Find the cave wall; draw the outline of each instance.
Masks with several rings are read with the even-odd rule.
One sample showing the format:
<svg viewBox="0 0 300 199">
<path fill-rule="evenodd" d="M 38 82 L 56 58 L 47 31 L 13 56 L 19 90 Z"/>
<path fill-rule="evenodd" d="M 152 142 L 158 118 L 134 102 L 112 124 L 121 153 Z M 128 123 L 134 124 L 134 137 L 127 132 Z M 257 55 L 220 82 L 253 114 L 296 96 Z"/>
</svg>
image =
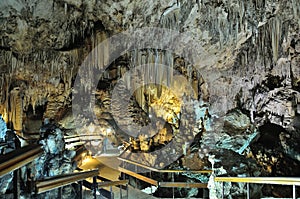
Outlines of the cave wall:
<svg viewBox="0 0 300 199">
<path fill-rule="evenodd" d="M 26 131 L 26 121 L 29 114 L 57 120 L 63 119 L 65 112 L 71 105 L 74 80 L 81 65 L 88 54 L 102 41 L 120 32 L 145 27 L 157 27 L 171 29 L 181 32 L 189 32 L 186 44 L 185 48 L 199 48 L 198 51 L 205 51 L 205 55 L 196 56 L 194 66 L 202 76 L 197 76 L 201 85 L 198 89 L 203 101 L 208 102 L 210 114 L 220 117 L 230 118 L 233 110 L 239 109 L 236 117 L 246 118 L 247 124 L 238 134 L 251 127 L 251 131 L 266 124 L 277 125 L 282 129 L 274 138 L 263 130 L 262 137 L 278 143 L 278 153 L 271 154 L 272 148 L 264 145 L 264 141 L 258 140 L 257 147 L 249 148 L 245 156 L 255 159 L 266 172 L 273 175 L 287 175 L 277 166 L 285 167 L 290 163 L 296 168 L 299 164 L 300 90 L 300 2 L 295 0 L 253 0 L 249 1 L 223 0 L 204 0 L 190 1 L 186 0 L 154 1 L 144 0 L 140 1 L 124 0 L 118 1 L 80 0 L 9 0 L 0 2 L 0 112 L 7 123 L 17 131 Z M 235 130 L 226 124 L 223 130 L 223 125 L 216 125 L 213 130 L 223 134 L 224 142 L 219 143 L 222 152 L 214 151 L 218 158 L 235 156 L 243 159 L 237 149 L 232 156 L 233 146 L 225 142 L 237 143 L 239 139 L 232 139 L 230 132 Z M 98 65 L 103 66 L 109 61 L 108 49 L 112 46 L 107 46 L 94 55 Z M 129 54 L 116 61 L 117 65 L 130 65 L 133 56 Z M 166 63 L 174 66 L 178 70 L 176 63 L 179 59 L 174 55 L 164 55 L 169 59 Z M 211 136 L 205 136 L 201 142 L 202 146 L 214 145 L 218 140 L 211 141 Z M 242 172 L 228 171 L 236 175 L 249 172 L 242 169 Z M 110 70 L 111 81 L 115 81 L 113 69 Z M 137 99 L 141 107 L 145 99 Z M 193 47 L 188 40 L 198 43 Z M 105 92 L 102 98 L 109 98 Z M 250 162 L 247 167 L 253 169 Z M 229 163 L 225 169 L 230 170 Z M 187 156 L 184 161 L 189 161 Z M 216 133 L 214 138 L 220 135 Z M 285 156 L 291 159 L 286 160 Z M 82 82 L 85 87 L 86 82 Z"/>
</svg>

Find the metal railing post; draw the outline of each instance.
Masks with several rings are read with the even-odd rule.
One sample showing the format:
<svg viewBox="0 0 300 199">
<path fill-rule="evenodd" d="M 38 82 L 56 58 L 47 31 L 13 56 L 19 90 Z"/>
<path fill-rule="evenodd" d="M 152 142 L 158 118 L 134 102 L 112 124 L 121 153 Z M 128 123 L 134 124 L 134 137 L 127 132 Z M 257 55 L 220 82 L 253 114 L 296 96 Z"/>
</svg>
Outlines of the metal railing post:
<svg viewBox="0 0 300 199">
<path fill-rule="evenodd" d="M 83 181 L 79 181 L 79 199 L 83 199 Z"/>
<path fill-rule="evenodd" d="M 58 199 L 62 199 L 62 187 L 59 187 L 58 190 Z"/>
<path fill-rule="evenodd" d="M 203 199 L 209 199 L 209 193 L 207 188 L 203 188 L 202 191 L 203 189 Z"/>
<path fill-rule="evenodd" d="M 293 185 L 293 199 L 296 199 L 296 185 Z"/>
<path fill-rule="evenodd" d="M 172 188 L 173 199 L 175 198 L 174 193 L 174 185 Z M 172 182 L 174 182 L 174 173 L 172 173 Z"/>
<path fill-rule="evenodd" d="M 247 199 L 250 199 L 250 185 L 251 184 L 247 183 Z"/>
<path fill-rule="evenodd" d="M 97 199 L 97 192 L 96 194 L 97 190 L 97 179 L 95 175 L 93 178 L 93 186 L 94 192 L 93 193 L 94 199 Z"/>
<path fill-rule="evenodd" d="M 14 199 L 19 199 L 20 197 L 20 192 L 21 194 L 20 189 L 20 169 L 15 169 L 17 170 L 13 171 L 13 195 Z"/>
<path fill-rule="evenodd" d="M 222 183 L 222 199 L 224 199 L 224 180 Z"/>
<path fill-rule="evenodd" d="M 128 188 L 128 184 L 126 184 L 126 190 L 127 194 L 126 192 L 127 196 L 126 194 L 127 199 L 128 199 L 129 195 L 128 196 L 129 193 Z"/>
<path fill-rule="evenodd" d="M 124 185 L 120 185 L 120 199 L 122 199 L 122 186 Z"/>
<path fill-rule="evenodd" d="M 110 186 L 110 193 L 111 199 L 115 198 L 114 197 L 113 191 L 112 190 L 112 186 Z"/>
</svg>

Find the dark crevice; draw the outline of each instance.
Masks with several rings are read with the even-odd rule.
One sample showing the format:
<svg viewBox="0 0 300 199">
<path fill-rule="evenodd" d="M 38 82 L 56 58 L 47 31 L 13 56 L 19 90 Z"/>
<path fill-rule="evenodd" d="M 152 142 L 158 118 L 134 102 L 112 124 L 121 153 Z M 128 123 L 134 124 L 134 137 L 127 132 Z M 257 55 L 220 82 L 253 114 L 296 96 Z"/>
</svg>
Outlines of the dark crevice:
<svg viewBox="0 0 300 199">
<path fill-rule="evenodd" d="M 259 130 L 261 134 L 260 138 L 256 141 L 259 143 L 263 145 L 264 147 L 269 148 L 276 148 L 280 147 L 280 145 L 279 134 L 282 132 L 286 132 L 286 131 L 283 127 L 276 124 L 268 123 L 265 124 L 259 127 Z"/>
</svg>

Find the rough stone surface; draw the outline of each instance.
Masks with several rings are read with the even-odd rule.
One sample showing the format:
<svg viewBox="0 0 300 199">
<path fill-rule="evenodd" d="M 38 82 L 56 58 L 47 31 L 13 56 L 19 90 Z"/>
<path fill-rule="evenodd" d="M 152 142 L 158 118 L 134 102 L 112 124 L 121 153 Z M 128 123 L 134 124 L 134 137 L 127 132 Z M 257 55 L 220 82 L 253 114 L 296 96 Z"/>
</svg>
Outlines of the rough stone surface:
<svg viewBox="0 0 300 199">
<path fill-rule="evenodd" d="M 239 110 L 238 110 L 228 113 L 225 117 L 224 125 L 225 129 L 224 130 L 229 134 L 233 134 L 242 132 L 246 130 L 246 129 L 250 127 L 250 120 L 248 116 L 244 114 Z"/>
<path fill-rule="evenodd" d="M 286 154 L 293 159 L 300 161 L 300 149 L 299 145 L 300 135 L 299 131 L 296 133 L 286 133 L 282 132 L 279 136 L 281 145 L 284 150 L 285 154 Z"/>
<path fill-rule="evenodd" d="M 198 136 L 189 152 L 200 153 L 199 157 L 204 158 L 211 152 L 232 159 L 228 154 L 235 157 L 236 165 L 232 165 L 225 159 L 220 158 L 220 164 L 225 167 L 234 166 L 235 171 L 225 170 L 236 175 L 264 175 L 251 172 L 251 168 L 262 166 L 268 175 L 280 176 L 285 175 L 297 176 L 293 168 L 299 167 L 300 68 L 300 30 L 300 2 L 295 0 L 236 1 L 232 0 L 191 1 L 187 0 L 153 1 L 144 0 L 140 1 L 126 0 L 117 1 L 81 0 L 23 0 L 0 1 L 0 60 L 0 112 L 6 121 L 16 130 L 31 133 L 23 118 L 32 118 L 31 122 L 48 118 L 59 121 L 63 128 L 74 130 L 75 126 L 68 112 L 71 106 L 72 92 L 80 92 L 72 88 L 78 69 L 86 56 L 98 43 L 115 34 L 127 30 L 133 30 L 143 27 L 160 27 L 190 33 L 182 49 L 188 51 L 194 48 L 200 53 L 193 57 L 193 68 L 184 60 L 166 52 L 151 53 L 159 49 L 144 50 L 136 53 L 137 58 L 131 52 L 115 61 L 104 75 L 104 79 L 99 85 L 99 90 L 95 91 L 96 100 L 95 113 L 100 120 L 100 128 L 112 127 L 121 140 L 127 140 L 129 136 L 125 134 L 114 120 L 111 113 L 111 86 L 115 85 L 118 76 L 134 65 L 145 64 L 151 57 L 163 57 L 155 63 L 172 66 L 190 82 L 195 90 L 194 97 L 200 101 L 191 107 L 198 115 L 192 127 L 187 125 L 189 120 L 182 120 L 184 135 L 176 137 L 178 143 L 184 146 L 178 146 L 175 152 L 186 154 L 186 162 L 198 156 L 188 154 L 188 147 L 185 143 L 186 139 Z M 123 119 L 120 126 L 129 126 L 133 122 L 143 126 L 148 124 L 145 99 L 136 95 L 133 104 L 130 108 L 131 115 L 123 113 L 118 115 Z M 249 143 L 241 156 L 237 151 L 246 143 L 253 129 L 246 133 L 246 128 L 255 126 L 256 129 L 269 123 L 282 127 L 282 131 L 275 134 L 260 131 L 260 140 Z M 54 147 L 57 133 L 44 140 L 45 149 L 49 154 L 56 155 L 62 152 L 62 144 Z M 58 162 L 45 155 L 40 161 L 48 161 L 51 175 L 60 172 L 55 169 Z M 84 117 L 84 112 L 90 110 L 82 110 L 81 120 L 86 128 L 91 121 Z M 256 164 L 241 164 L 246 156 L 255 160 Z M 177 115 L 173 113 L 173 129 L 177 129 Z M 268 147 L 267 140 L 275 141 L 276 147 Z M 101 63 L 106 62 L 110 56 L 103 53 Z M 245 187 L 240 187 L 234 192 L 241 194 Z M 117 105 L 116 109 L 121 112 L 124 107 Z M 206 108 L 210 111 L 206 116 L 202 114 Z M 84 81 L 81 90 L 89 86 Z M 129 97 L 120 92 L 120 98 Z M 218 147 L 222 149 L 218 153 L 214 150 Z M 169 151 L 160 158 L 168 157 Z M 115 46 L 106 46 L 107 51 Z M 38 169 L 37 173 L 42 172 L 44 168 Z M 228 111 L 236 109 L 236 113 Z M 164 110 L 159 113 L 164 115 Z"/>
<path fill-rule="evenodd" d="M 0 178 L 0 194 L 5 194 L 9 187 L 12 182 L 13 178 L 13 172 L 11 172 L 5 175 Z M 5 143 L 6 139 L 7 126 L 6 125 L 2 118 L 2 116 L 0 116 L 0 143 Z M 0 150 L 0 155 L 4 154 L 14 149 L 9 149 L 9 147 L 2 147 L 1 145 Z"/>
<path fill-rule="evenodd" d="M 6 131 L 7 133 L 7 128 L 6 124 L 3 119 L 1 115 L 0 117 L 0 139 L 4 140 L 5 139 Z"/>
<path fill-rule="evenodd" d="M 72 158 L 75 157 L 76 153 L 75 151 L 67 150 L 65 148 L 65 144 L 63 136 L 63 132 L 58 128 L 52 124 L 48 123 L 41 127 L 41 137 L 40 144 L 42 144 L 44 152 L 43 155 L 33 161 L 29 167 L 33 180 L 43 179 L 49 177 L 57 176 L 63 174 L 72 173 L 76 168 L 76 164 L 73 164 Z M 69 198 L 74 197 L 75 193 L 72 186 L 67 186 L 62 189 L 64 198 Z M 58 190 L 52 190 L 54 191 L 49 191 L 38 195 L 38 198 L 54 197 L 59 195 Z"/>
</svg>

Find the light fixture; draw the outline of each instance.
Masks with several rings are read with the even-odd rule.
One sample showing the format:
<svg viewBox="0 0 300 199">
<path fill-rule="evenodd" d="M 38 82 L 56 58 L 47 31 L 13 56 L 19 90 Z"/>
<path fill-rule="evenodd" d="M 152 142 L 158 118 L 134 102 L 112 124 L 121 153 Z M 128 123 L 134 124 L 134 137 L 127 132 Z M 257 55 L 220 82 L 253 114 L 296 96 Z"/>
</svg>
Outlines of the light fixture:
<svg viewBox="0 0 300 199">
<path fill-rule="evenodd" d="M 89 132 L 92 132 L 90 133 L 94 132 L 95 128 L 96 127 L 92 124 L 91 123 L 88 127 Z"/>
<path fill-rule="evenodd" d="M 107 128 L 106 132 L 106 136 L 111 133 L 111 128 Z"/>
</svg>

